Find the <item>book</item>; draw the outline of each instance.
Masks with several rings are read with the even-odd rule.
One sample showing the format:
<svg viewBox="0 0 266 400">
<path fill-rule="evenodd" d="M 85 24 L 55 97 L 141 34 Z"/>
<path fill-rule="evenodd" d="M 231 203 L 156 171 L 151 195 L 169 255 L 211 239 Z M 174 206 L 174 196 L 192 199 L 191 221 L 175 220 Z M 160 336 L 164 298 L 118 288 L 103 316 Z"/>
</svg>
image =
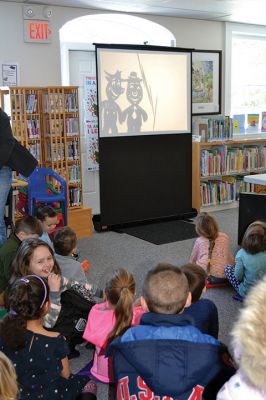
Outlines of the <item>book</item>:
<svg viewBox="0 0 266 400">
<path fill-rule="evenodd" d="M 263 111 L 261 115 L 261 132 L 266 132 L 266 111 Z"/>
<path fill-rule="evenodd" d="M 208 117 L 194 117 L 193 120 L 193 134 L 196 135 L 200 136 L 202 142 L 203 140 L 203 142 L 207 141 L 208 133 Z"/>
<path fill-rule="evenodd" d="M 248 125 L 247 132 L 251 133 L 255 133 L 258 132 L 259 116 L 259 114 L 248 114 L 247 117 L 247 121 Z"/>
<path fill-rule="evenodd" d="M 233 133 L 236 134 L 245 133 L 245 114 L 237 114 L 233 115 Z"/>
</svg>

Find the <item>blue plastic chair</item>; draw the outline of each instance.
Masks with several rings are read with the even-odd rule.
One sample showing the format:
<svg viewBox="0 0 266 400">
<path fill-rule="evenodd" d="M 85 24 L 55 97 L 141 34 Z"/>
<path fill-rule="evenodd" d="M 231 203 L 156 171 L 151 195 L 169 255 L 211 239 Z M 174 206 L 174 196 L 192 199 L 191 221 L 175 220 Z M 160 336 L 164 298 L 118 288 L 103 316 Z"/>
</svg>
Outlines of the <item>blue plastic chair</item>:
<svg viewBox="0 0 266 400">
<path fill-rule="evenodd" d="M 61 202 L 64 213 L 64 224 L 67 225 L 67 191 L 66 182 L 61 176 L 51 169 L 47 168 L 36 168 L 27 180 L 28 182 L 28 214 L 33 216 L 34 208 L 34 203 L 37 202 L 46 203 Z M 51 177 L 60 183 L 60 193 L 57 194 L 53 193 L 48 193 L 47 186 L 47 177 Z"/>
</svg>

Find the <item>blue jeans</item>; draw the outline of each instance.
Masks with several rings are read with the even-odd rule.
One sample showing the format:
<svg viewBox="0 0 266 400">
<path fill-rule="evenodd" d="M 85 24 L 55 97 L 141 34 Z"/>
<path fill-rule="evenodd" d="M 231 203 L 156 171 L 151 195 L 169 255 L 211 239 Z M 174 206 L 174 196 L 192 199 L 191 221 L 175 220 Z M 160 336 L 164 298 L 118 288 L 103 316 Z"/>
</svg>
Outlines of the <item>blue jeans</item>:
<svg viewBox="0 0 266 400">
<path fill-rule="evenodd" d="M 4 218 L 5 214 L 5 208 L 8 195 L 11 187 L 12 181 L 12 169 L 6 166 L 3 166 L 0 170 L 0 247 L 5 242 L 7 238 L 6 235 L 6 230 Z"/>
</svg>

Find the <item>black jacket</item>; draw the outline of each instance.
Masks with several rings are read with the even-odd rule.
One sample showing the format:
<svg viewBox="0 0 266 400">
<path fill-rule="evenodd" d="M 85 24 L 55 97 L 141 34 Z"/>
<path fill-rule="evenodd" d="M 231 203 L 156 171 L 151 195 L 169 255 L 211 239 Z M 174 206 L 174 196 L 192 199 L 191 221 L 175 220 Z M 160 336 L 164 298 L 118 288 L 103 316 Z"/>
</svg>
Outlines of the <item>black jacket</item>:
<svg viewBox="0 0 266 400">
<path fill-rule="evenodd" d="M 27 177 L 32 173 L 36 166 L 37 166 L 38 162 L 29 151 L 18 142 L 13 136 L 9 118 L 7 114 L 0 108 L 0 168 L 3 166 L 9 166 L 13 170 L 18 172 Z"/>
</svg>

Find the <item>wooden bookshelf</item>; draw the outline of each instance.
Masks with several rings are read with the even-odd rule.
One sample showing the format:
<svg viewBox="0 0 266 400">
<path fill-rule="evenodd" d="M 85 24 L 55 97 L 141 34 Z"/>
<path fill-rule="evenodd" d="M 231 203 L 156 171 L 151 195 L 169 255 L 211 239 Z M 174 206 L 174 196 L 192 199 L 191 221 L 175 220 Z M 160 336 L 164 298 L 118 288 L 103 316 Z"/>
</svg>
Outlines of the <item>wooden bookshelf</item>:
<svg viewBox="0 0 266 400">
<path fill-rule="evenodd" d="M 41 116 L 41 88 L 25 87 L 10 87 L 11 115 L 12 129 L 14 135 L 20 143 L 28 149 L 38 161 L 40 166 L 43 164 L 43 153 L 42 146 L 41 127 L 42 123 Z"/>
<path fill-rule="evenodd" d="M 266 171 L 266 139 L 248 139 L 239 141 L 233 140 L 223 142 L 219 141 L 215 142 L 193 142 L 192 145 L 192 206 L 198 210 L 213 210 L 231 208 L 237 206 L 237 194 L 238 190 L 246 190 L 244 182 L 242 187 L 237 185 L 241 182 L 241 178 L 252 173 L 261 173 Z M 213 201 L 212 204 L 205 204 L 202 198 L 203 192 L 203 188 L 208 186 L 212 187 L 213 192 L 216 193 L 216 187 L 218 192 L 225 195 L 221 201 Z M 206 170 L 203 166 L 203 159 L 206 164 Z M 208 151 L 211 156 L 208 158 Z M 252 190 L 248 187 L 248 191 Z"/>
<path fill-rule="evenodd" d="M 70 208 L 82 207 L 82 182 L 81 159 L 80 142 L 79 121 L 78 98 L 78 87 L 48 87 L 42 89 L 43 119 L 44 166 L 54 169 L 67 181 L 68 193 L 68 204 Z"/>
<path fill-rule="evenodd" d="M 92 222 L 91 209 L 83 207 L 81 152 L 80 143 L 79 111 L 78 94 L 78 87 L 74 86 L 55 86 L 51 87 L 10 87 L 4 94 L 0 93 L 0 101 L 3 102 L 2 97 L 8 93 L 10 97 L 11 111 L 11 119 L 13 132 L 18 141 L 31 151 L 34 156 L 39 160 L 39 166 L 53 169 L 58 173 L 66 180 L 68 191 L 68 215 L 69 225 L 76 231 L 78 238 L 91 236 L 92 232 Z"/>
</svg>

